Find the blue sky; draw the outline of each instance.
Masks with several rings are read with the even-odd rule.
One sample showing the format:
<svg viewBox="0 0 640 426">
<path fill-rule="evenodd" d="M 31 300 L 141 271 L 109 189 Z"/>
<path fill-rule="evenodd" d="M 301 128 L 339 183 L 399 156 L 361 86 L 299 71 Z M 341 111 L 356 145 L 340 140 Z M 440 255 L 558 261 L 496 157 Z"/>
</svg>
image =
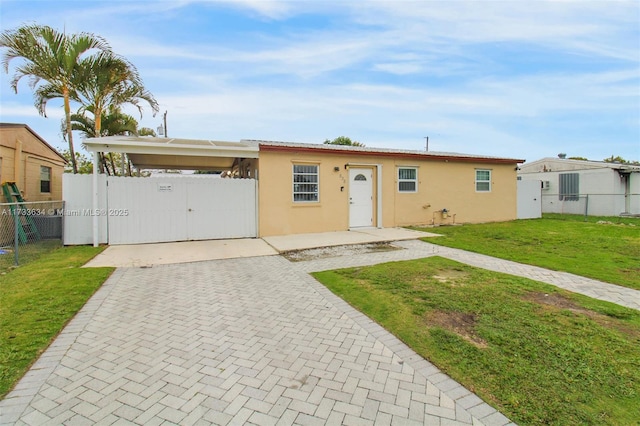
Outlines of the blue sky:
<svg viewBox="0 0 640 426">
<path fill-rule="evenodd" d="M 343 135 L 373 147 L 422 150 L 429 135 L 430 150 L 521 158 L 530 161 L 560 153 L 597 160 L 613 155 L 640 161 L 640 1 L 515 0 L 497 1 L 332 1 L 308 0 L 286 1 L 250 0 L 226 1 L 0 1 L 0 23 L 3 30 L 29 23 L 45 24 L 69 32 L 88 31 L 105 37 L 116 51 L 137 65 L 146 85 L 160 103 L 161 113 L 154 118 L 147 107 L 139 124 L 157 129 L 166 110 L 169 137 L 223 140 L 257 139 L 317 143 Z M 14 69 L 0 76 L 0 121 L 26 123 L 57 148 L 66 147 L 60 135 L 61 101 L 51 101 L 47 108 L 48 119 L 38 116 L 26 78 L 15 95 L 8 85 Z"/>
</svg>

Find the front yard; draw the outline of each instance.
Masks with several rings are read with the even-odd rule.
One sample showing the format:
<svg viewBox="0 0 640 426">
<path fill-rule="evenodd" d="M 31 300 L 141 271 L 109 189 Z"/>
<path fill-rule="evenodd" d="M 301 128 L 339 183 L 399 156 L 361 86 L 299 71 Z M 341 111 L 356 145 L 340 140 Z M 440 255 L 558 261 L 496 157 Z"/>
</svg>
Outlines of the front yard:
<svg viewBox="0 0 640 426">
<path fill-rule="evenodd" d="M 104 249 L 82 246 L 75 246 L 56 249 L 23 266 L 0 275 L 0 398 L 4 397 L 61 330 L 112 272 L 114 268 L 82 268 L 80 267 Z"/>
<path fill-rule="evenodd" d="M 564 271 L 587 277 L 640 290 L 640 218 L 589 217 L 586 222 L 584 216 L 562 215 L 545 215 L 544 218 L 497 223 L 429 228 L 425 230 L 443 235 L 443 237 L 425 239 L 430 243 L 462 249 L 559 271 Z M 421 231 L 425 228 L 413 228 Z"/>
<path fill-rule="evenodd" d="M 546 284 L 471 267 L 441 258 L 431 258 L 317 273 L 313 275 L 335 293 L 398 337 L 418 353 L 519 424 L 592 425 L 636 424 L 640 414 L 640 312 L 567 292 Z"/>
<path fill-rule="evenodd" d="M 335 293 L 390 331 L 435 365 L 519 424 L 594 425 L 637 424 L 640 411 L 640 312 L 565 291 L 543 283 L 475 268 L 437 257 L 318 273 L 314 276 Z M 640 290 L 640 218 L 585 218 L 581 216 L 545 215 L 544 219 L 427 229 L 444 236 L 426 239 L 431 243 L 468 250 L 542 267 L 569 272 Z"/>
</svg>

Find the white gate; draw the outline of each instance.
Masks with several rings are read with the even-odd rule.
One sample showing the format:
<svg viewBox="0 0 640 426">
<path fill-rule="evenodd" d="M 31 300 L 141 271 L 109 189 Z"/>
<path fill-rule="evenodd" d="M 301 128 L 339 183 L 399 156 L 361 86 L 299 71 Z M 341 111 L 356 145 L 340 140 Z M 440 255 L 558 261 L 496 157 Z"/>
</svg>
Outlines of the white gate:
<svg viewBox="0 0 640 426">
<path fill-rule="evenodd" d="M 256 212 L 256 181 L 252 179 L 223 179 L 218 177 L 200 176 L 169 176 L 148 178 L 126 177 L 109 177 L 107 194 L 108 206 L 108 226 L 109 244 L 126 244 L 253 237 L 257 237 Z"/>
<path fill-rule="evenodd" d="M 542 218 L 542 205 L 541 186 L 542 182 L 538 180 L 519 180 L 517 183 L 517 219 Z"/>
</svg>

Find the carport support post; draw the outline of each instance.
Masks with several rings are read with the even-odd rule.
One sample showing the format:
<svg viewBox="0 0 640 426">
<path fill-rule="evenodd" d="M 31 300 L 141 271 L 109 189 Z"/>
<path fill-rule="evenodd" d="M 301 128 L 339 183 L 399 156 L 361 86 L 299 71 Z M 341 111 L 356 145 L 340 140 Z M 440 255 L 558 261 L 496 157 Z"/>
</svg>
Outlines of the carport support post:
<svg viewBox="0 0 640 426">
<path fill-rule="evenodd" d="M 383 211 L 382 186 L 381 181 L 382 183 L 382 164 L 377 164 L 377 205 L 377 228 L 383 228 L 383 215 L 382 217 Z"/>
<path fill-rule="evenodd" d="M 98 164 L 99 152 L 93 152 L 93 160 L 92 193 L 92 213 L 93 211 L 92 220 L 93 246 L 98 248 L 99 244 L 99 218 L 98 214 L 99 210 L 98 201 L 98 176 L 99 162 Z"/>
</svg>

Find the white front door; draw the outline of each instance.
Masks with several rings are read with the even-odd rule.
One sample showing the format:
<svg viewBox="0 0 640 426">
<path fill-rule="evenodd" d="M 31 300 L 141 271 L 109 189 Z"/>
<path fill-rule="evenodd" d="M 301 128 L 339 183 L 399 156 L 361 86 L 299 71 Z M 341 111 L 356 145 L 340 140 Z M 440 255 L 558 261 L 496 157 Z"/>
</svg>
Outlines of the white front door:
<svg viewBox="0 0 640 426">
<path fill-rule="evenodd" d="M 349 168 L 349 200 L 350 204 L 349 209 L 349 228 L 362 227 L 369 227 L 373 225 L 373 174 L 372 169 L 362 168 Z"/>
</svg>

